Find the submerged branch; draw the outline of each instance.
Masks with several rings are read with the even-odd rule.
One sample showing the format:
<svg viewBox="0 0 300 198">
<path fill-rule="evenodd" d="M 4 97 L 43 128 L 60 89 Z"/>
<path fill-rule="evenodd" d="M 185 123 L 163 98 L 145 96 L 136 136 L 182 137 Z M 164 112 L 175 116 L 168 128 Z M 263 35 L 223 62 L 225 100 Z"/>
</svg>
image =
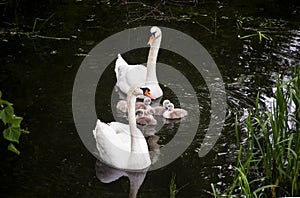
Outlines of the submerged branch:
<svg viewBox="0 0 300 198">
<path fill-rule="evenodd" d="M 45 36 L 39 35 L 34 35 L 30 37 L 37 38 L 47 39 L 56 40 L 68 40 L 69 42 L 70 38 L 66 38 L 54 37 Z"/>
</svg>

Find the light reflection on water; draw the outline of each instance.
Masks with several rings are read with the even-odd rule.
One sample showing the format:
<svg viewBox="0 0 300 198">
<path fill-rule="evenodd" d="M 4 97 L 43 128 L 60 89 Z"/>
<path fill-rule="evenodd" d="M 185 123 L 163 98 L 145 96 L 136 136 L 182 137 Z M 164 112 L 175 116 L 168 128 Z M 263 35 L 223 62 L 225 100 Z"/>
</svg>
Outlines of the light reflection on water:
<svg viewBox="0 0 300 198">
<path fill-rule="evenodd" d="M 70 41 L 28 40 L 21 37 L 13 37 L 2 43 L 8 50 L 3 50 L 0 77 L 0 83 L 5 99 L 10 99 L 14 104 L 17 114 L 23 116 L 25 125 L 32 134 L 22 138 L 20 145 L 22 155 L 18 158 L 6 152 L 0 164 L 1 175 L 0 197 L 37 197 L 44 196 L 53 197 L 62 195 L 68 197 L 74 196 L 81 197 L 126 197 L 128 188 L 127 180 L 121 179 L 117 184 L 103 185 L 95 178 L 94 157 L 86 151 L 77 134 L 72 120 L 71 103 L 72 86 L 77 70 L 83 58 L 77 55 L 84 55 L 97 43 L 109 36 L 128 27 L 122 20 L 109 19 L 103 15 L 108 13 L 113 17 L 119 13 L 125 12 L 124 7 L 109 7 L 93 5 L 87 11 L 82 7 L 83 18 L 92 20 L 80 22 L 78 27 L 73 22 L 78 20 L 68 11 L 69 22 L 63 21 L 58 17 L 65 15 L 68 6 L 64 5 L 56 10 L 56 21 L 46 31 L 55 35 L 62 32 L 61 27 L 65 24 L 65 30 L 70 26 L 76 30 L 71 34 L 78 36 Z M 173 171 L 176 175 L 178 187 L 188 183 L 187 187 L 182 189 L 178 197 L 207 197 L 203 190 L 211 191 L 210 183 L 215 183 L 220 190 L 226 189 L 232 181 L 233 173 L 233 167 L 236 163 L 237 151 L 234 128 L 234 114 L 238 113 L 240 122 L 245 121 L 249 109 L 254 108 L 257 91 L 261 91 L 262 98 L 261 105 L 267 107 L 267 102 L 273 100 L 274 96 L 273 89 L 277 75 L 281 73 L 289 77 L 290 67 L 300 62 L 299 58 L 300 36 L 299 27 L 279 27 L 284 30 L 273 35 L 274 44 L 263 47 L 247 40 L 243 41 L 238 40 L 232 32 L 232 25 L 225 22 L 220 24 L 217 37 L 209 34 L 204 30 L 187 22 L 183 23 L 173 24 L 155 21 L 156 25 L 165 25 L 182 31 L 197 39 L 210 51 L 220 70 L 225 81 L 228 107 L 226 122 L 218 142 L 207 156 L 199 159 L 197 152 L 207 131 L 210 118 L 210 99 L 207 87 L 202 79 L 192 78 L 193 70 L 187 70 L 189 63 L 178 56 L 161 51 L 161 55 L 167 55 L 163 61 L 181 70 L 189 78 L 195 89 L 199 103 L 200 121 L 197 133 L 190 147 L 175 161 L 163 169 L 148 173 L 139 191 L 140 197 L 169 197 L 168 189 Z M 180 125 L 185 131 L 180 135 L 185 136 L 189 131 L 190 124 L 198 121 L 192 115 L 177 123 L 165 123 L 160 119 L 157 127 L 155 136 L 159 145 L 163 146 L 170 142 Z M 96 107 L 105 120 L 113 121 L 112 112 L 106 109 L 112 108 L 110 101 L 105 98 L 110 96 L 114 85 L 113 67 L 109 69 L 106 80 L 108 86 L 101 89 L 103 92 Z M 174 98 L 168 86 L 183 92 L 182 97 L 193 97 L 190 93 L 184 92 L 181 84 L 171 83 L 165 88 L 165 97 Z M 146 49 L 137 52 L 129 52 L 128 57 L 131 62 L 143 62 L 146 53 Z M 181 107 L 192 113 L 195 107 L 189 103 L 181 103 Z M 137 26 L 154 22 L 143 21 L 132 25 Z M 226 10 L 231 13 L 231 9 L 225 6 L 223 10 L 225 15 L 229 15 Z M 126 117 L 117 117 L 120 121 L 126 123 Z M 113 27 L 109 27 L 115 23 L 123 23 Z M 175 105 L 180 105 L 175 98 Z M 90 10 L 94 11 L 93 15 L 89 14 Z M 32 25 L 32 20 L 27 23 Z M 199 14 L 206 10 L 200 10 Z"/>
</svg>

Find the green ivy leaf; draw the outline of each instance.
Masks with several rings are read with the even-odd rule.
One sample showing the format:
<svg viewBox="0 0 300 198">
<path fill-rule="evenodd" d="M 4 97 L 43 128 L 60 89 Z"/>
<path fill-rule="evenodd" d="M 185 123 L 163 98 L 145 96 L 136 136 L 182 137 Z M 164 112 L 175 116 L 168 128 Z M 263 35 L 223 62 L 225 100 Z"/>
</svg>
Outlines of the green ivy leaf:
<svg viewBox="0 0 300 198">
<path fill-rule="evenodd" d="M 15 127 L 20 127 L 21 121 L 22 123 L 23 118 L 18 116 L 13 115 L 11 121 L 12 126 Z"/>
<path fill-rule="evenodd" d="M 8 123 L 11 119 L 14 113 L 14 110 L 12 106 L 11 105 L 7 105 L 5 108 L 0 111 L 0 119 L 3 119 L 1 120 L 5 123 L 4 124 Z"/>
<path fill-rule="evenodd" d="M 19 155 L 20 153 L 20 152 L 11 142 L 8 146 L 8 150 L 9 150 Z"/>
<path fill-rule="evenodd" d="M 14 104 L 12 103 L 11 103 L 5 100 L 1 100 L 1 104 L 3 105 L 3 104 L 8 106 L 12 106 Z"/>
<path fill-rule="evenodd" d="M 8 140 L 12 142 L 16 142 L 19 143 L 19 138 L 21 134 L 21 132 L 20 127 L 16 127 L 10 126 L 8 128 L 3 131 L 3 137 Z"/>
<path fill-rule="evenodd" d="M 4 123 L 5 127 L 9 127 L 4 130 L 3 131 L 3 138 L 11 142 L 10 143 L 7 149 L 19 155 L 20 151 L 16 148 L 13 142 L 19 143 L 19 138 L 22 132 L 23 133 L 27 134 L 30 132 L 28 131 L 20 128 L 20 125 L 23 119 L 24 118 L 14 115 L 14 111 L 13 104 L 5 100 L 2 100 L 2 93 L 0 90 L 0 120 Z"/>
</svg>

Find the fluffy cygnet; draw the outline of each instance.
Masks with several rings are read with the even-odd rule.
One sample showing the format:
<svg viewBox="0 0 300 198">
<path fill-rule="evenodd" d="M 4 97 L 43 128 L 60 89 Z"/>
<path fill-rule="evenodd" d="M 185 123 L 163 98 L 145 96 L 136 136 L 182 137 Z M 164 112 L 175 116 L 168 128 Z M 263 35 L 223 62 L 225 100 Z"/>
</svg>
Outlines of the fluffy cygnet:
<svg viewBox="0 0 300 198">
<path fill-rule="evenodd" d="M 155 125 L 157 124 L 157 120 L 150 114 L 145 115 L 145 110 L 141 109 L 137 109 L 139 110 L 136 110 L 136 123 L 140 125 Z"/>
<path fill-rule="evenodd" d="M 187 111 L 183 109 L 178 108 L 174 108 L 174 104 L 170 103 L 167 106 L 168 110 L 163 113 L 163 117 L 167 119 L 180 119 L 188 115 Z"/>
<path fill-rule="evenodd" d="M 143 101 L 144 102 L 136 102 L 135 107 L 136 111 L 138 109 L 142 109 L 146 110 L 150 107 L 151 101 L 151 99 L 149 97 L 145 97 Z M 128 109 L 127 111 L 127 101 L 125 100 L 121 100 L 117 102 L 116 108 L 119 112 L 126 113 L 127 113 Z"/>
<path fill-rule="evenodd" d="M 165 111 L 167 110 L 167 106 L 170 102 L 170 101 L 166 99 L 166 100 L 163 101 L 163 105 L 162 106 L 152 107 L 152 111 L 153 115 L 157 115 L 162 116 Z"/>
</svg>

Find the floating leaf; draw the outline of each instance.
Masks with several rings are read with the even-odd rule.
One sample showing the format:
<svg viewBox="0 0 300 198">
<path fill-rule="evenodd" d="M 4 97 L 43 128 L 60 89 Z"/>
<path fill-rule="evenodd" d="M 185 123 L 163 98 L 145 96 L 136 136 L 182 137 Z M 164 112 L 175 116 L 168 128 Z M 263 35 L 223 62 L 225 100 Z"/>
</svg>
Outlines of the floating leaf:
<svg viewBox="0 0 300 198">
<path fill-rule="evenodd" d="M 16 142 L 19 143 L 19 137 L 21 134 L 21 132 L 20 127 L 16 127 L 10 126 L 8 128 L 3 131 L 3 137 L 8 140 L 12 142 Z"/>
<path fill-rule="evenodd" d="M 8 146 L 8 150 L 9 150 L 19 155 L 20 153 L 20 152 L 11 142 Z"/>
<path fill-rule="evenodd" d="M 0 111 L 0 120 L 1 118 L 4 123 L 5 124 L 10 121 L 14 113 L 14 110 L 12 106 L 11 105 L 7 105 L 5 108 Z"/>
</svg>

